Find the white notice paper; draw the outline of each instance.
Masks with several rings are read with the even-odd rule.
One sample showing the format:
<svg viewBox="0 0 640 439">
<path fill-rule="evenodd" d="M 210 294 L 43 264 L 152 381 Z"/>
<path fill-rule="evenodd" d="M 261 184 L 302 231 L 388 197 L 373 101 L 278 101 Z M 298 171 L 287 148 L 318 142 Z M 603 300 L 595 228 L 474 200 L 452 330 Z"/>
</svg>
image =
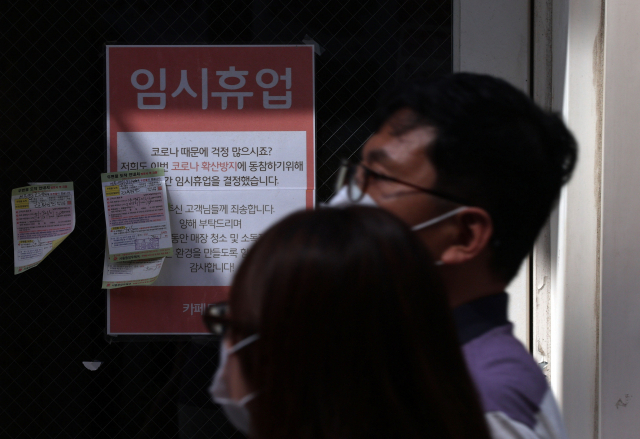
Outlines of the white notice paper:
<svg viewBox="0 0 640 439">
<path fill-rule="evenodd" d="M 154 168 L 164 168 L 169 200 L 169 214 L 171 218 L 171 237 L 174 248 L 173 256 L 167 258 L 155 286 L 228 286 L 249 248 L 268 227 L 292 212 L 305 207 L 310 196 L 306 131 L 248 131 L 244 132 L 118 132 L 118 169 L 128 170 Z"/>
</svg>

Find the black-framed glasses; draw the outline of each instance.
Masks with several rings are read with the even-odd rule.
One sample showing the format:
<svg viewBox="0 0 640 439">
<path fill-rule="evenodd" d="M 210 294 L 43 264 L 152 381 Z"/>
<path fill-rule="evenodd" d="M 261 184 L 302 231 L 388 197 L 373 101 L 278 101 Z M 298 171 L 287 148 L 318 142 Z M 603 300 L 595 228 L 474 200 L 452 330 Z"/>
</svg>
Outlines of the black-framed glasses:
<svg viewBox="0 0 640 439">
<path fill-rule="evenodd" d="M 395 182 L 412 188 L 418 191 L 432 195 L 448 201 L 463 205 L 470 205 L 467 201 L 455 196 L 431 189 L 422 187 L 387 175 L 381 174 L 360 163 L 356 163 L 344 162 L 341 166 L 336 184 L 337 191 L 346 185 L 349 199 L 353 202 L 358 202 L 364 197 L 371 180 Z"/>
<path fill-rule="evenodd" d="M 219 336 L 223 336 L 231 323 L 230 319 L 226 316 L 228 308 L 227 302 L 223 302 L 209 305 L 203 315 L 203 320 L 208 330 L 213 334 Z"/>
</svg>

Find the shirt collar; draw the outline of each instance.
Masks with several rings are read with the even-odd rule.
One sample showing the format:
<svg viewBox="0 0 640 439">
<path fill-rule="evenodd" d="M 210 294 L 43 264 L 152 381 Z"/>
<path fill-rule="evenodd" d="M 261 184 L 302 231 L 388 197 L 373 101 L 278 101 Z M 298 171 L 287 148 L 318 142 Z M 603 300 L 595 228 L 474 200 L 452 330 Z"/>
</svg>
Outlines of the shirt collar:
<svg viewBox="0 0 640 439">
<path fill-rule="evenodd" d="M 506 292 L 502 292 L 477 299 L 459 306 L 453 310 L 453 315 L 457 330 L 460 344 L 464 344 L 496 327 L 510 323 L 507 318 L 508 296 Z"/>
</svg>

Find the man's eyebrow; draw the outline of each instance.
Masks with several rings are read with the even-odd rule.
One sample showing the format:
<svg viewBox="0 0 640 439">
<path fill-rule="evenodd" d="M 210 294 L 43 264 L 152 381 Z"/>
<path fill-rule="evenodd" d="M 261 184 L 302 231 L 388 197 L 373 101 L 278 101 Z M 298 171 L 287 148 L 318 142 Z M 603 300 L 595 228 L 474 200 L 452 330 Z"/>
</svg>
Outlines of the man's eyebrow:
<svg viewBox="0 0 640 439">
<path fill-rule="evenodd" d="M 365 162 L 368 163 L 383 163 L 389 160 L 389 156 L 387 152 L 385 150 L 381 149 L 377 149 L 370 151 L 366 154 L 365 158 Z"/>
</svg>

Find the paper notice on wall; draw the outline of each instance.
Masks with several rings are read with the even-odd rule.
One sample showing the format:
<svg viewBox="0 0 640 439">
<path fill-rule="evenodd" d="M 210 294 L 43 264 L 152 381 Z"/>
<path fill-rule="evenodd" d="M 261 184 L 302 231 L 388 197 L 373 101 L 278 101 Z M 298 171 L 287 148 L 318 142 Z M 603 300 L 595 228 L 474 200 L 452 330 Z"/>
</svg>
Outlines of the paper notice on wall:
<svg viewBox="0 0 640 439">
<path fill-rule="evenodd" d="M 170 232 L 170 225 L 164 169 L 159 168 L 137 171 L 117 172 L 101 174 L 103 196 L 107 229 L 107 249 L 110 261 L 119 262 L 162 258 L 173 254 Z"/>
<path fill-rule="evenodd" d="M 107 291 L 107 334 L 204 334 L 208 330 L 202 323 L 201 315 L 209 304 L 226 300 L 233 278 L 251 247 L 269 227 L 294 211 L 314 208 L 315 192 L 314 52 L 312 46 L 106 46 L 107 170 L 111 172 L 140 171 L 163 167 L 168 200 L 173 254 L 166 257 L 157 280 L 150 286 L 134 286 Z"/>
<path fill-rule="evenodd" d="M 14 251 L 14 273 L 18 274 L 36 266 L 58 246 L 75 228 L 75 211 L 73 185 L 72 181 L 62 183 L 51 183 L 13 189 L 11 197 Z"/>
<path fill-rule="evenodd" d="M 112 289 L 130 286 L 144 286 L 153 284 L 157 279 L 159 275 L 165 259 L 164 257 L 155 259 L 114 262 L 110 260 L 108 251 L 105 252 L 102 287 L 104 289 Z"/>
</svg>

